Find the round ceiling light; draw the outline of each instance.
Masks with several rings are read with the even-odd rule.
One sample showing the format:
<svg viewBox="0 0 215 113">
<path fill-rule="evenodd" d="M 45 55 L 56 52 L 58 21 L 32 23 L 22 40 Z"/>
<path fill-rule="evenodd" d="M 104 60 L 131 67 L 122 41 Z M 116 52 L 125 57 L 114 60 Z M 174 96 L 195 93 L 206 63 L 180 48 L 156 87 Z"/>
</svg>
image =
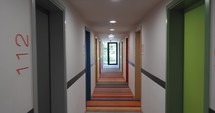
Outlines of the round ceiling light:
<svg viewBox="0 0 215 113">
<path fill-rule="evenodd" d="M 115 31 L 115 29 L 110 29 L 110 31 Z"/>
<path fill-rule="evenodd" d="M 119 2 L 121 0 L 110 0 L 113 2 Z"/>
<path fill-rule="evenodd" d="M 112 24 L 113 24 L 117 22 L 115 20 L 111 20 L 111 21 L 108 22 Z"/>
</svg>

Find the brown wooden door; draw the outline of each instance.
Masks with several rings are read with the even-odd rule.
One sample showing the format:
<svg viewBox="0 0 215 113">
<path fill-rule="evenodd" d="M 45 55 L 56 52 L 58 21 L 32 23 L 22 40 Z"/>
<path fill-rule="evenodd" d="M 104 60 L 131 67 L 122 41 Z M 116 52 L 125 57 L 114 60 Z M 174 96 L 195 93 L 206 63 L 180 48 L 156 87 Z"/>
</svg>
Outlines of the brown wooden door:
<svg viewBox="0 0 215 113">
<path fill-rule="evenodd" d="M 135 40 L 135 99 L 140 100 L 141 98 L 141 32 L 139 31 L 134 35 L 136 35 Z"/>
</svg>

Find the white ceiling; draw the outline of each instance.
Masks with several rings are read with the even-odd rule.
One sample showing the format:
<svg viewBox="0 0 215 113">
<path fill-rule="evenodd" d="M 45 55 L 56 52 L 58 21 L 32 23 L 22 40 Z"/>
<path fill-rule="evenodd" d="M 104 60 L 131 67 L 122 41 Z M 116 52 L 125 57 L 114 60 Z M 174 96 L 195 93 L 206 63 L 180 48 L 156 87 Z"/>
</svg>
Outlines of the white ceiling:
<svg viewBox="0 0 215 113">
<path fill-rule="evenodd" d="M 109 33 L 116 34 L 124 34 L 128 32 L 134 28 L 142 20 L 144 16 L 147 12 L 155 7 L 157 3 L 158 3 L 163 0 L 69 0 L 73 7 L 83 18 L 90 26 L 91 29 L 102 36 L 107 36 L 103 34 L 111 34 Z M 115 24 L 110 24 L 109 21 L 111 20 L 115 20 L 118 22 Z M 108 29 L 113 28 L 116 30 L 112 32 Z"/>
</svg>

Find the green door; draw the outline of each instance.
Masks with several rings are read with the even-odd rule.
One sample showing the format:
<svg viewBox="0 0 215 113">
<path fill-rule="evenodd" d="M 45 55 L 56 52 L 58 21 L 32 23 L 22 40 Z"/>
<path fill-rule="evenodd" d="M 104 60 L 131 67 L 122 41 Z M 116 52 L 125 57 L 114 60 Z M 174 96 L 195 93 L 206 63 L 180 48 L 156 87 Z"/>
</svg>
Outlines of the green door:
<svg viewBox="0 0 215 113">
<path fill-rule="evenodd" d="M 203 4 L 191 9 L 185 13 L 185 17 L 184 46 L 184 113 L 203 113 L 204 111 L 204 53 L 205 28 L 205 9 L 204 4 Z"/>
</svg>

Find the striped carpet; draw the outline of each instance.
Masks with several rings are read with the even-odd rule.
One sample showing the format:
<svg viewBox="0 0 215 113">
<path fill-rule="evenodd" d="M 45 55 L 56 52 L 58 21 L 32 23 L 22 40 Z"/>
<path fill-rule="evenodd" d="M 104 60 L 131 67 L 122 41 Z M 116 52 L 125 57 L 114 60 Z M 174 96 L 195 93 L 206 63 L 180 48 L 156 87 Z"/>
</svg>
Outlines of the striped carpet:
<svg viewBox="0 0 215 113">
<path fill-rule="evenodd" d="M 124 78 L 122 74 L 118 72 L 106 72 L 101 74 L 97 84 L 92 95 L 91 100 L 92 101 L 87 101 L 87 113 L 91 113 L 95 112 L 100 113 L 107 113 L 105 112 L 112 113 L 125 113 L 123 112 L 130 113 L 141 113 L 141 102 L 135 100 L 133 95 Z"/>
<path fill-rule="evenodd" d="M 125 83 L 126 81 L 123 76 L 121 72 L 107 72 L 103 73 L 99 76 L 98 83 L 113 83 L 111 84 Z"/>
<path fill-rule="evenodd" d="M 88 101 L 87 103 L 88 107 L 139 107 L 140 105 L 140 101 Z"/>
<path fill-rule="evenodd" d="M 124 84 L 98 84 L 97 83 L 96 88 L 128 88 L 128 86 L 125 82 Z"/>
</svg>

